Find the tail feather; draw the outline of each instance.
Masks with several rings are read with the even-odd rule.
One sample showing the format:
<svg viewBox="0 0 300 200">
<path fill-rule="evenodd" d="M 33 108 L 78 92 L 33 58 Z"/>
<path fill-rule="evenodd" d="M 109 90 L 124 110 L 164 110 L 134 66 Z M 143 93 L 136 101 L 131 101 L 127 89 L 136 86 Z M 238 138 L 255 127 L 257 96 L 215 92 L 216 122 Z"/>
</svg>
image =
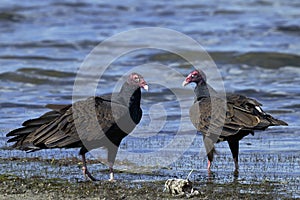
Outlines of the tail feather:
<svg viewBox="0 0 300 200">
<path fill-rule="evenodd" d="M 13 147 L 18 149 L 21 150 L 28 152 L 33 152 L 39 150 L 40 150 L 40 148 L 36 146 L 35 146 L 31 143 L 26 143 L 21 145 L 17 145 L 17 142 Z"/>
<path fill-rule="evenodd" d="M 39 125 L 50 122 L 51 121 L 59 116 L 59 113 L 56 111 L 51 111 L 49 112 L 48 112 L 38 118 L 28 120 L 23 123 L 22 126 L 26 126 Z"/>
<path fill-rule="evenodd" d="M 12 142 L 16 142 L 21 140 L 21 138 L 25 137 L 23 135 L 19 135 L 17 136 L 16 136 L 12 138 L 11 138 L 7 141 L 8 143 Z M 12 146 L 15 147 L 15 145 Z"/>
<path fill-rule="evenodd" d="M 11 136 L 26 135 L 34 131 L 40 127 L 40 125 L 35 125 L 37 126 L 31 126 L 23 127 L 13 130 L 6 134 L 8 135 L 5 136 L 9 137 Z"/>
<path fill-rule="evenodd" d="M 32 140 L 30 143 L 29 140 L 30 134 L 35 132 L 39 129 L 44 125 L 50 123 L 54 120 L 61 115 L 61 113 L 57 111 L 52 110 L 37 118 L 28 120 L 23 123 L 23 127 L 11 131 L 5 136 L 9 137 L 13 137 L 6 142 L 16 142 L 11 147 L 27 151 L 34 151 L 40 149 L 32 144 Z"/>
<path fill-rule="evenodd" d="M 53 110 L 53 112 L 57 112 L 62 113 L 69 109 L 71 106 L 71 104 L 66 105 L 56 104 L 48 104 L 47 103 L 46 108 L 52 109 L 50 110 Z"/>
<path fill-rule="evenodd" d="M 288 122 L 287 124 L 286 122 L 282 120 L 276 119 L 270 115 L 269 116 L 267 113 L 266 118 L 271 124 L 269 125 L 274 126 L 278 126 L 283 125 L 284 126 L 288 126 Z"/>
</svg>

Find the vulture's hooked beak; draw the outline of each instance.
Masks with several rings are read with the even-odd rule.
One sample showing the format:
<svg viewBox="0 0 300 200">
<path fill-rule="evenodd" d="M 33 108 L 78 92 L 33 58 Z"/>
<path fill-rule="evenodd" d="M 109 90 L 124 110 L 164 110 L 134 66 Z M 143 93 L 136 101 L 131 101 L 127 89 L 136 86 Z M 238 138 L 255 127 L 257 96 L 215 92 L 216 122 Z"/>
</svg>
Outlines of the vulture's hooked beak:
<svg viewBox="0 0 300 200">
<path fill-rule="evenodd" d="M 184 80 L 182 84 L 183 87 L 189 84 L 189 83 L 191 83 L 186 80 Z"/>
<path fill-rule="evenodd" d="M 143 89 L 147 91 L 148 91 L 149 88 L 147 84 L 146 84 L 142 86 Z"/>
</svg>

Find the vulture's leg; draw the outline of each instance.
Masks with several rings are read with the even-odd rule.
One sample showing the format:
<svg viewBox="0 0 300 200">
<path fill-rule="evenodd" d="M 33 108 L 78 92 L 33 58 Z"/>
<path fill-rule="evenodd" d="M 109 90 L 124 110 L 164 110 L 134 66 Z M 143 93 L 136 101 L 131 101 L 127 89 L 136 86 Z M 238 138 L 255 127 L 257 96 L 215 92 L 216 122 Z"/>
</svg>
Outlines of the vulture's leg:
<svg viewBox="0 0 300 200">
<path fill-rule="evenodd" d="M 93 177 L 89 171 L 88 171 L 86 163 L 85 153 L 83 153 L 82 155 L 83 167 L 82 166 L 83 175 L 87 178 L 85 179 L 89 179 L 93 181 L 96 181 L 97 179 Z"/>
<path fill-rule="evenodd" d="M 238 172 L 239 167 L 238 162 L 239 146 L 239 141 L 237 140 L 229 140 L 228 143 L 233 157 L 235 165 L 235 172 Z"/>
<path fill-rule="evenodd" d="M 109 181 L 114 181 L 114 174 L 113 167 L 115 160 L 118 149 L 118 146 L 113 145 L 109 148 L 108 149 L 108 160 L 109 168 L 110 176 Z"/>
<path fill-rule="evenodd" d="M 207 169 L 210 173 L 211 169 L 211 166 L 213 161 L 214 155 L 215 151 L 216 153 L 214 146 L 213 149 L 209 152 L 207 153 L 208 161 Z"/>
<path fill-rule="evenodd" d="M 207 155 L 208 159 L 207 171 L 208 170 L 210 173 L 210 170 L 213 159 L 215 151 L 214 144 L 212 140 L 210 138 L 203 136 L 203 139 Z"/>
</svg>

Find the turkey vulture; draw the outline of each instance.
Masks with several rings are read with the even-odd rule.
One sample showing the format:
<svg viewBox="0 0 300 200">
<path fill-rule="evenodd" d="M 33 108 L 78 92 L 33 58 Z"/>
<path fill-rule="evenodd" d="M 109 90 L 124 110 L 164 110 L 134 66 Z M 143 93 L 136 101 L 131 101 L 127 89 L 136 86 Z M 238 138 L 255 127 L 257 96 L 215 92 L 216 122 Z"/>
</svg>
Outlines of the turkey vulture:
<svg viewBox="0 0 300 200">
<path fill-rule="evenodd" d="M 86 100 L 79 101 L 69 105 L 47 105 L 46 107 L 53 110 L 46 113 L 38 118 L 25 121 L 22 125 L 23 127 L 13 130 L 7 134 L 7 137 L 14 136 L 7 141 L 10 142 L 15 142 L 12 147 L 29 152 L 45 149 L 56 148 L 80 148 L 79 154 L 82 156 L 83 166 L 82 168 L 84 176 L 94 181 L 96 180 L 90 173 L 87 168 L 85 155 L 89 150 L 101 147 L 106 147 L 110 173 L 110 180 L 114 180 L 113 167 L 118 148 L 123 138 L 127 136 L 135 127 L 140 122 L 142 115 L 142 111 L 140 107 L 141 95 L 140 87 L 148 91 L 148 86 L 141 74 L 133 73 L 128 76 L 119 93 L 115 95 L 106 95 L 86 98 Z"/>
<path fill-rule="evenodd" d="M 214 144 L 223 141 L 227 141 L 229 145 L 235 164 L 235 172 L 238 173 L 238 164 L 239 142 L 242 138 L 249 134 L 253 135 L 255 130 L 264 130 L 270 126 L 289 125 L 285 122 L 274 118 L 269 114 L 265 113 L 261 107 L 263 105 L 254 99 L 238 94 L 223 94 L 224 99 L 221 94 L 216 92 L 206 81 L 206 75 L 201 70 L 193 70 L 186 78 L 181 85 L 185 86 L 190 83 L 196 83 L 196 86 L 194 90 L 196 97 L 194 103 L 190 109 L 190 119 L 196 129 L 202 133 L 205 147 L 208 159 L 208 164 L 207 168 L 209 172 L 213 160 L 213 156 L 215 152 Z"/>
</svg>

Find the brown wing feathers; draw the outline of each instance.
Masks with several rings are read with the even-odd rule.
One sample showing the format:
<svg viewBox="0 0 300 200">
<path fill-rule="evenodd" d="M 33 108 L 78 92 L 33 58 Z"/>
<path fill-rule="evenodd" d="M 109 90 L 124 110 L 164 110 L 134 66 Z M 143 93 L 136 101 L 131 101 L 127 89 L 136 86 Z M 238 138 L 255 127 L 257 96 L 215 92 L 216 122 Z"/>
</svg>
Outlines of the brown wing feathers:
<svg viewBox="0 0 300 200">
<path fill-rule="evenodd" d="M 46 113 L 38 118 L 25 121 L 22 125 L 25 126 L 18 129 L 16 129 L 7 134 L 7 136 L 16 136 L 8 140 L 8 142 L 12 142 L 16 141 L 16 143 L 12 146 L 25 150 L 30 146 L 34 146 L 33 144 L 36 140 L 32 140 L 33 136 L 41 134 L 41 136 L 35 139 L 38 140 L 42 137 L 43 130 L 47 129 L 48 130 L 54 127 L 55 123 L 55 119 L 59 118 L 62 114 L 61 111 L 54 111 L 54 110 Z M 30 135 L 31 133 L 35 133 L 34 135 Z M 34 147 L 35 150 L 38 147 Z M 65 104 L 63 107 L 66 108 Z M 69 107 L 71 106 L 66 106 Z"/>
<path fill-rule="evenodd" d="M 223 108 L 219 107 L 214 109 L 214 113 L 211 113 L 211 101 L 216 105 L 222 101 L 222 99 L 207 97 L 195 102 L 195 104 L 191 107 L 190 112 L 190 116 L 195 127 L 206 134 L 210 125 L 210 130 L 214 130 L 214 128 L 221 128 L 223 125 L 223 129 L 221 135 L 226 136 L 233 135 L 242 130 L 252 132 L 252 130 L 263 130 L 269 126 L 276 125 L 288 125 L 284 122 L 276 119 L 262 111 L 260 107 L 262 104 L 253 99 L 240 95 L 234 95 L 232 94 L 227 96 L 226 110 L 225 121 L 220 121 L 222 118 L 222 112 L 225 112 Z M 210 122 L 212 118 L 214 121 Z"/>
</svg>

